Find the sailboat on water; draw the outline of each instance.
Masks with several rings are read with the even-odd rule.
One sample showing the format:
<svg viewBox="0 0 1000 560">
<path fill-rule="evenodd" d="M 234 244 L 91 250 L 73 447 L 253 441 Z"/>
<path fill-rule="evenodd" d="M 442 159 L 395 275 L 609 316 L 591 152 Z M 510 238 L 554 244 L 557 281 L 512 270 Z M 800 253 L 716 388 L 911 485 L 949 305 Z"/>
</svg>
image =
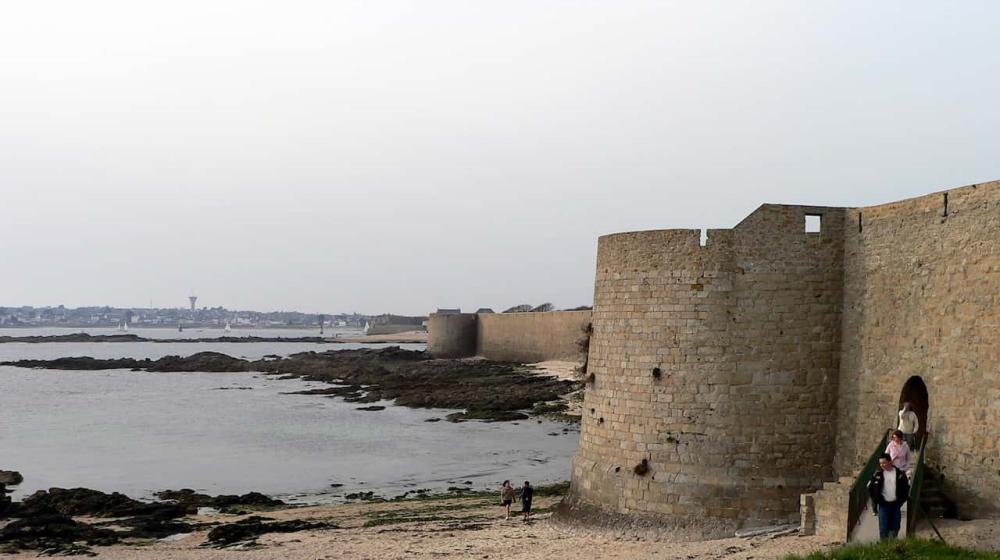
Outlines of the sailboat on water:
<svg viewBox="0 0 1000 560">
<path fill-rule="evenodd" d="M 231 327 L 230 323 L 227 319 L 224 329 L 224 331 L 227 333 L 231 332 Z"/>
</svg>

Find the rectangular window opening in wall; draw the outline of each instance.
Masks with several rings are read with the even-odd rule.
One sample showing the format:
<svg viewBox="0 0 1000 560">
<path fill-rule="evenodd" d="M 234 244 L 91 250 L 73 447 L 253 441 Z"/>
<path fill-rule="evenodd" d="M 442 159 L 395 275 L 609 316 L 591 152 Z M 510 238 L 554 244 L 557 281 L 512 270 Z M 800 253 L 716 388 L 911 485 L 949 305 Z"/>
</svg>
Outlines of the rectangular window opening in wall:
<svg viewBox="0 0 1000 560">
<path fill-rule="evenodd" d="M 699 245 L 703 247 L 707 245 L 708 237 L 708 230 L 706 229 L 702 229 L 701 228 L 700 233 Z"/>
<path fill-rule="evenodd" d="M 805 214 L 805 233 L 821 233 L 821 222 L 822 222 L 820 214 Z"/>
</svg>

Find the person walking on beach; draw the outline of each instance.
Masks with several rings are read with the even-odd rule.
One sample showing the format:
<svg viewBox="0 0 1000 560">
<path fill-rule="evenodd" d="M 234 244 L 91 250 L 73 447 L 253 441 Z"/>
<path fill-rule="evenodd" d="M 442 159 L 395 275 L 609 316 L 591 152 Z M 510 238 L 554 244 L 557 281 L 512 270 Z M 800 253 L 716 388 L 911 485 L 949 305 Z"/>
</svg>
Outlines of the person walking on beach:
<svg viewBox="0 0 1000 560">
<path fill-rule="evenodd" d="M 910 448 L 904 438 L 903 432 L 899 430 L 895 430 L 892 434 L 891 439 L 884 452 L 890 456 L 893 464 L 897 468 L 904 471 L 908 471 L 912 464 L 912 454 Z"/>
<path fill-rule="evenodd" d="M 529 520 L 531 510 L 533 494 L 533 489 L 530 485 L 529 481 L 525 481 L 521 493 L 523 520 L 526 524 Z"/>
<path fill-rule="evenodd" d="M 509 518 L 512 504 L 516 499 L 516 492 L 511 485 L 509 480 L 504 480 L 501 492 L 501 504 L 505 509 L 505 520 Z"/>
<path fill-rule="evenodd" d="M 879 459 L 879 468 L 873 475 L 867 486 L 870 495 L 873 513 L 878 516 L 880 540 L 897 539 L 901 521 L 901 507 L 908 500 L 909 486 L 906 474 L 893 465 L 891 457 L 887 454 L 882 454 Z"/>
<path fill-rule="evenodd" d="M 898 413 L 899 421 L 897 429 L 903 433 L 903 437 L 911 450 L 916 450 L 915 439 L 916 434 L 919 430 L 919 421 L 917 416 L 910 406 L 910 402 L 904 402 L 902 408 Z"/>
</svg>

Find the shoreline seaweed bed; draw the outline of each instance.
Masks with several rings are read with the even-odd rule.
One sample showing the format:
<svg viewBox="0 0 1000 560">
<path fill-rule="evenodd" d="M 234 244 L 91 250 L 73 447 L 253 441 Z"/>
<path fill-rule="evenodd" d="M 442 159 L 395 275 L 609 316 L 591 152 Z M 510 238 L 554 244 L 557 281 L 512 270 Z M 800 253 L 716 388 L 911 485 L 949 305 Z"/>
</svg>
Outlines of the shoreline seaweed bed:
<svg viewBox="0 0 1000 560">
<path fill-rule="evenodd" d="M 290 393 L 343 398 L 347 402 L 368 403 L 389 399 L 397 405 L 415 408 L 443 408 L 464 410 L 448 416 L 449 421 L 477 420 L 508 421 L 528 419 L 530 414 L 550 414 L 552 405 L 545 405 L 579 389 L 581 383 L 537 374 L 529 367 L 514 363 L 474 359 L 447 360 L 434 358 L 424 351 L 403 350 L 397 346 L 375 349 L 335 350 L 292 354 L 286 358 L 274 357 L 251 361 L 213 352 L 200 352 L 187 357 L 167 356 L 156 360 L 124 358 L 120 359 L 97 359 L 90 357 L 67 357 L 50 360 L 19 360 L 0 363 L 7 366 L 64 370 L 88 370 L 127 369 L 152 372 L 255 372 L 330 384 L 332 386 Z"/>
<path fill-rule="evenodd" d="M 53 488 L 36 492 L 11 505 L 0 517 L 13 519 L 0 527 L 0 553 L 12 553 L 25 550 L 37 550 L 46 555 L 89 555 L 88 546 L 108 546 L 127 540 L 161 539 L 172 535 L 200 530 L 217 524 L 192 523 L 181 519 L 197 513 L 199 507 L 214 507 L 225 513 L 240 515 L 256 511 L 289 507 L 283 502 L 255 492 L 242 495 L 207 496 L 190 490 L 166 491 L 157 494 L 168 501 L 144 502 L 116 492 L 110 494 L 86 488 Z M 269 526 L 260 517 L 253 528 L 242 527 L 242 531 L 263 533 L 287 530 L 286 526 Z M 219 545 L 225 545 L 225 539 L 220 537 Z"/>
<path fill-rule="evenodd" d="M 262 512 L 289 512 L 317 506 L 294 506 L 255 492 L 238 496 L 232 495 L 210 496 L 187 489 L 162 491 L 155 495 L 163 501 L 147 502 L 136 500 L 119 493 L 107 493 L 84 488 L 65 489 L 54 488 L 32 494 L 0 516 L 0 554 L 36 551 L 41 555 L 94 555 L 89 547 L 148 542 L 176 535 L 208 531 L 201 548 L 257 547 L 256 538 L 266 534 L 318 530 L 341 529 L 340 525 L 327 519 L 278 519 L 258 514 Z M 373 506 L 399 504 L 401 509 L 378 509 L 364 512 L 351 524 L 358 528 L 380 527 L 410 523 L 447 522 L 453 529 L 476 530 L 490 518 L 471 511 L 495 504 L 497 492 L 454 487 L 447 492 L 431 493 L 424 491 L 391 499 L 365 495 L 358 499 Z M 567 493 L 569 482 L 536 486 L 535 495 L 542 498 L 557 498 Z M 211 522 L 192 519 L 203 506 L 218 509 Z"/>
</svg>

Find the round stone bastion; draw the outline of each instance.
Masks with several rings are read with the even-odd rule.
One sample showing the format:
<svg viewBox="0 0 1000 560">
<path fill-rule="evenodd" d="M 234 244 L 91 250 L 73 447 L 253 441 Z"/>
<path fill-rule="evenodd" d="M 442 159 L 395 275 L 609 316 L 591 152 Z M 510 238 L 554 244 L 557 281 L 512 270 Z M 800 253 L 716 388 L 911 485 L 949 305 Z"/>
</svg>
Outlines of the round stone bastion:
<svg viewBox="0 0 1000 560">
<path fill-rule="evenodd" d="M 799 495 L 813 490 L 831 475 L 836 401 L 843 245 L 837 221 L 827 214 L 822 235 L 803 232 L 803 213 L 825 209 L 765 205 L 732 230 L 709 230 L 706 243 L 699 239 L 700 230 L 658 230 L 607 235 L 599 239 L 591 341 L 579 449 L 573 461 L 571 490 L 555 518 L 560 522 L 591 523 L 630 532 L 655 533 L 680 540 L 725 537 L 742 528 L 798 522 Z"/>
</svg>

